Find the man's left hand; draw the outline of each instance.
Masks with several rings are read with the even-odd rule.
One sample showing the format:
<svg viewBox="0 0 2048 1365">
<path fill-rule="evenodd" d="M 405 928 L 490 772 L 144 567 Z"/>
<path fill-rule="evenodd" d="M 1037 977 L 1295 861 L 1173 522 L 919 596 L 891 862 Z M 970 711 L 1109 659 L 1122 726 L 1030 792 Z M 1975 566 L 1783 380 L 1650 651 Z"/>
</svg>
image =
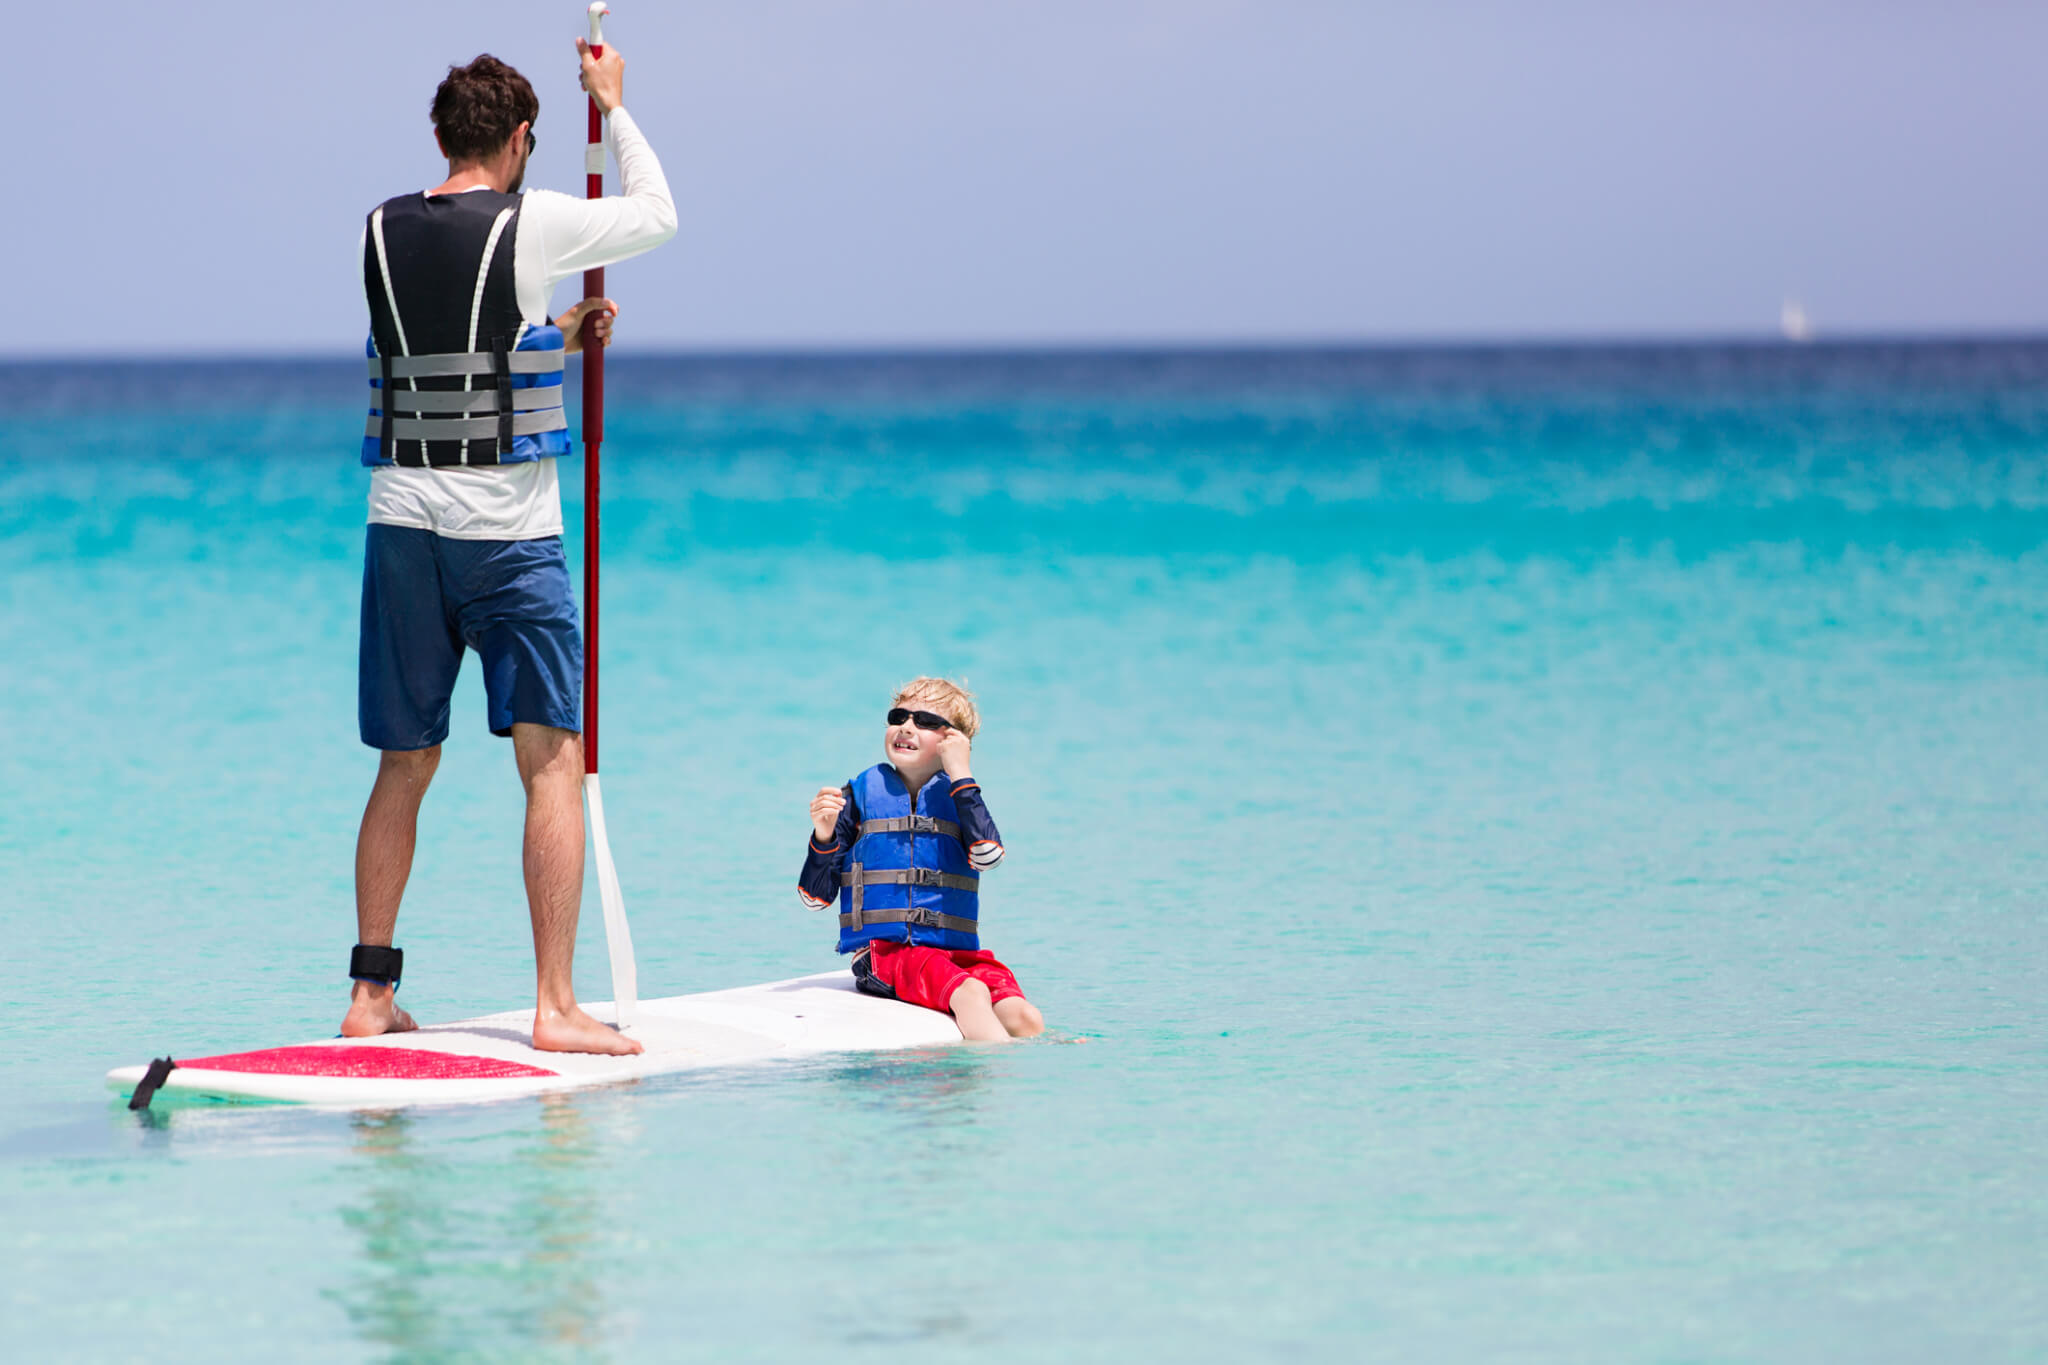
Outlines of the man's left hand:
<svg viewBox="0 0 2048 1365">
<path fill-rule="evenodd" d="M 554 324 L 564 333 L 564 352 L 572 354 L 582 350 L 582 325 L 586 316 L 594 312 L 596 316 L 594 330 L 600 346 L 609 346 L 618 306 L 609 298 L 591 297 L 583 300 L 555 320 Z"/>
</svg>

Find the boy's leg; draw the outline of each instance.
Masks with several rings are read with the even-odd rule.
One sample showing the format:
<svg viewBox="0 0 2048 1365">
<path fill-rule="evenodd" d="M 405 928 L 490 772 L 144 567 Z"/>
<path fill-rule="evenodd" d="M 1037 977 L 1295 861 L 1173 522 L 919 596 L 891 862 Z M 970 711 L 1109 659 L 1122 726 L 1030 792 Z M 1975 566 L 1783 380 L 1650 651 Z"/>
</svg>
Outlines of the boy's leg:
<svg viewBox="0 0 2048 1365">
<path fill-rule="evenodd" d="M 971 961 L 962 961 L 960 965 L 989 989 L 994 1015 L 1011 1037 L 1035 1037 L 1044 1031 L 1043 1017 L 1026 999 L 1012 971 L 984 949 L 974 954 Z"/>
<path fill-rule="evenodd" d="M 1026 1038 L 1041 1035 L 1044 1030 L 1042 1014 L 1022 996 L 1011 996 L 994 1003 L 992 1009 L 994 1015 L 1012 1037 Z"/>
<path fill-rule="evenodd" d="M 986 954 L 950 952 L 930 947 L 881 944 L 871 951 L 870 969 L 905 1002 L 951 1013 L 964 1039 L 972 1041 L 1005 1041 L 1019 1031 L 1007 1024 L 999 1014 L 989 981 L 980 977 L 990 966 L 977 961 Z M 1016 983 L 1004 968 L 987 958 L 1000 975 L 998 985 L 1010 995 L 1017 995 Z M 962 958 L 975 962 L 972 967 L 962 966 Z M 1030 1018 L 1036 1020 L 1037 1012 L 1031 1009 Z"/>
<path fill-rule="evenodd" d="M 1011 1035 L 993 1009 L 989 989 L 984 983 L 969 976 L 951 994 L 948 1004 L 964 1039 L 971 1041 L 1006 1041 Z"/>
</svg>

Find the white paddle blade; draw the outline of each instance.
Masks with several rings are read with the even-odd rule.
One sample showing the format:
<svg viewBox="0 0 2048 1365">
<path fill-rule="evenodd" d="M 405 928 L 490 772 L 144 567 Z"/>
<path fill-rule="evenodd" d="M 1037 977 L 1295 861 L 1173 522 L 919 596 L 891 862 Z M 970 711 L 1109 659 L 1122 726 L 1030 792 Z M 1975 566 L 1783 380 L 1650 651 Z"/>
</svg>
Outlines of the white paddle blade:
<svg viewBox="0 0 2048 1365">
<path fill-rule="evenodd" d="M 595 862 L 612 975 L 617 1024 L 622 1031 L 633 1026 L 637 1019 L 637 975 L 634 954 L 620 886 L 607 835 L 598 773 L 586 773 L 584 782 Z"/>
</svg>

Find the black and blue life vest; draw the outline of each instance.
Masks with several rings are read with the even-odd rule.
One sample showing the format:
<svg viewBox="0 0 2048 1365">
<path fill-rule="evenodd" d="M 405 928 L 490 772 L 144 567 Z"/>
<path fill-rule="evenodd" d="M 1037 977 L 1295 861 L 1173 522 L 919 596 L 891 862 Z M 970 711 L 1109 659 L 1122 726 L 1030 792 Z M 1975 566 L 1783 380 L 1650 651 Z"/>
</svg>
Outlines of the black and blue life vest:
<svg viewBox="0 0 2048 1365">
<path fill-rule="evenodd" d="M 894 767 L 886 764 L 867 769 L 848 784 L 861 819 L 858 838 L 848 854 L 842 875 L 838 953 L 852 953 L 871 941 L 896 941 L 951 950 L 977 950 L 979 876 L 970 864 L 948 778 L 943 772 L 934 775 L 914 797 Z"/>
<path fill-rule="evenodd" d="M 496 465 L 531 461 L 570 454 L 562 384 L 564 345 L 559 328 L 521 317 L 513 264 L 522 197 L 485 190 L 438 195 L 410 194 L 389 200 L 370 213 L 364 248 L 364 283 L 372 320 L 367 350 L 372 402 L 361 453 L 363 465 L 431 466 Z"/>
</svg>

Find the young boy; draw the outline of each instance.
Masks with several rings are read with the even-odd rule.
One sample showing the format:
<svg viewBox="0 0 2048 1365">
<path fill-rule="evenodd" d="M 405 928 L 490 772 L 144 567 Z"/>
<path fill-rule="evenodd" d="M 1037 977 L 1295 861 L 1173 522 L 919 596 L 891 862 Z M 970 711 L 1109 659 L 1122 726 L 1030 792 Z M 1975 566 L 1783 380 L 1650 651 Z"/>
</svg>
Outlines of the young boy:
<svg viewBox="0 0 2048 1365">
<path fill-rule="evenodd" d="M 798 885 L 802 902 L 812 910 L 840 901 L 838 953 L 854 953 L 853 968 L 861 990 L 953 1014 L 964 1039 L 989 1041 L 1042 1033 L 1042 1015 L 1025 998 L 1012 972 L 978 944 L 978 885 L 980 874 L 1002 860 L 1004 849 L 970 769 L 969 750 L 980 721 L 971 694 L 946 679 L 920 677 L 896 690 L 884 735 L 884 763 L 868 769 L 841 788 L 821 788 L 809 806 L 814 831 Z"/>
</svg>

